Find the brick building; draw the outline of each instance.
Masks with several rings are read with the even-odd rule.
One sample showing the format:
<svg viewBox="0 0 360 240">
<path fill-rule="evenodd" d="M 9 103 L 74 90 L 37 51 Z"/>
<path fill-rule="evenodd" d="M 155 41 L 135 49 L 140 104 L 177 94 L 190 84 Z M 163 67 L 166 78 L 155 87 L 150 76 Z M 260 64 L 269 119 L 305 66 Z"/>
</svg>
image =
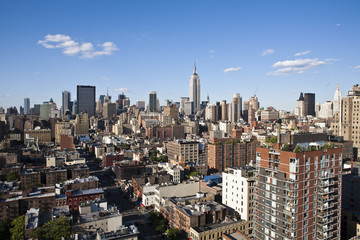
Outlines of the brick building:
<svg viewBox="0 0 360 240">
<path fill-rule="evenodd" d="M 294 239 L 298 240 L 303 239 L 340 239 L 341 192 L 342 180 L 342 148 L 335 148 L 330 144 L 320 143 L 304 143 L 293 149 L 284 148 L 281 151 L 278 146 L 273 149 L 263 148 L 257 148 L 256 159 L 257 176 L 255 192 L 255 197 L 256 203 L 254 221 L 254 235 L 256 239 Z"/>
</svg>

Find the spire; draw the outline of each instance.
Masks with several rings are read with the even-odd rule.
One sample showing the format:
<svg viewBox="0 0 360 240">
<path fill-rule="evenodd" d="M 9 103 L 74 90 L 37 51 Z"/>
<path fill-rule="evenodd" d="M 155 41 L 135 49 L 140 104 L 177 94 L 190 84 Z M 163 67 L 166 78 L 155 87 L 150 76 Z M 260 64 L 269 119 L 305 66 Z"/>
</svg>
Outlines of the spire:
<svg viewBox="0 0 360 240">
<path fill-rule="evenodd" d="M 196 60 L 194 60 L 194 74 L 196 74 Z"/>
<path fill-rule="evenodd" d="M 303 93 L 301 92 L 300 94 L 299 101 L 304 101 Z"/>
<path fill-rule="evenodd" d="M 337 90 L 339 90 L 339 84 L 337 84 Z"/>
</svg>

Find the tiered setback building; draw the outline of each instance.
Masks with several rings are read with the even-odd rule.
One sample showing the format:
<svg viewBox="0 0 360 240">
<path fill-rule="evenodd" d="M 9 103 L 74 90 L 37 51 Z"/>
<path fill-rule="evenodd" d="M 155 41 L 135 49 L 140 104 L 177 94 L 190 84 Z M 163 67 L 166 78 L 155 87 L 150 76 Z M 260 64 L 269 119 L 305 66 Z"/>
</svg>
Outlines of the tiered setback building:
<svg viewBox="0 0 360 240">
<path fill-rule="evenodd" d="M 342 163 L 342 148 L 327 148 L 323 147 L 318 150 L 302 151 L 296 152 L 262 148 L 257 148 L 256 158 L 257 176 L 257 184 L 255 194 L 256 204 L 254 228 L 254 236 L 258 239 L 340 239 L 341 192 L 342 174 L 341 176 Z"/>
</svg>

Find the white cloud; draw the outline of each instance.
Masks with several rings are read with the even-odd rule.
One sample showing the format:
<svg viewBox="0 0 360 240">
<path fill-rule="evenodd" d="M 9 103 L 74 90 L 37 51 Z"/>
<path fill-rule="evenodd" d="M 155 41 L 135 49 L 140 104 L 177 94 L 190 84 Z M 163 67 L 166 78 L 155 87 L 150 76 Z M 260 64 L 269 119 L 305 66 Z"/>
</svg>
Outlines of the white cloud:
<svg viewBox="0 0 360 240">
<path fill-rule="evenodd" d="M 341 26 L 341 24 L 336 24 L 336 28 L 337 27 Z"/>
<path fill-rule="evenodd" d="M 77 42 L 71 39 L 71 37 L 63 34 L 57 34 L 53 35 L 49 34 L 44 37 L 44 40 L 39 40 L 38 43 L 44 47 L 49 49 L 53 49 L 57 48 L 62 49 L 62 53 L 66 55 L 71 56 L 77 55 L 81 58 L 86 58 L 88 59 L 104 55 L 111 55 L 114 51 L 118 50 L 115 44 L 111 42 L 107 42 L 98 45 L 100 50 L 95 49 L 92 43 L 88 42 L 82 42 L 84 43 Z"/>
<path fill-rule="evenodd" d="M 127 93 L 131 91 L 130 89 L 126 88 L 117 88 L 119 89 L 114 89 L 114 92 Z"/>
<path fill-rule="evenodd" d="M 110 81 L 110 79 L 108 77 L 104 76 L 101 78 L 101 80 L 106 81 Z"/>
<path fill-rule="evenodd" d="M 215 52 L 215 50 L 212 50 L 212 49 L 208 51 L 209 53 L 214 54 Z"/>
<path fill-rule="evenodd" d="M 294 56 L 301 56 L 309 54 L 311 51 L 312 50 L 307 50 L 307 51 L 295 53 Z"/>
<path fill-rule="evenodd" d="M 356 71 L 360 71 L 360 65 L 358 65 L 354 67 L 355 72 Z"/>
<path fill-rule="evenodd" d="M 318 67 L 323 65 L 327 63 L 324 61 L 318 60 L 318 58 L 313 58 L 315 59 L 299 59 L 291 60 L 279 61 L 272 65 L 273 68 L 278 68 L 277 70 L 269 73 L 267 74 L 276 76 L 281 75 L 295 74 L 296 73 L 301 74 L 310 69 Z"/>
<path fill-rule="evenodd" d="M 267 49 L 263 50 L 263 51 L 261 55 L 262 56 L 264 56 L 274 54 L 275 50 L 274 52 L 274 49 Z"/>
<path fill-rule="evenodd" d="M 224 71 L 224 73 L 232 72 L 236 72 L 242 69 L 241 67 L 229 67 L 231 68 L 226 68 Z"/>
</svg>

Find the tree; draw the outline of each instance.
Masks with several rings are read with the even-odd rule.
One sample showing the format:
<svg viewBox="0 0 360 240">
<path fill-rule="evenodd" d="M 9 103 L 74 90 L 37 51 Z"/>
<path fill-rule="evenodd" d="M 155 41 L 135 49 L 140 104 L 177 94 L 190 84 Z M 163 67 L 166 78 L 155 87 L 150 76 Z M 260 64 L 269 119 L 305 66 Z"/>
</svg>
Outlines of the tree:
<svg viewBox="0 0 360 240">
<path fill-rule="evenodd" d="M 188 239 L 187 236 L 186 232 L 180 230 L 175 228 L 169 228 L 167 231 L 167 239 L 174 240 L 184 240 Z"/>
<path fill-rule="evenodd" d="M 290 145 L 288 144 L 284 144 L 282 148 L 283 151 L 289 151 L 290 149 Z"/>
<path fill-rule="evenodd" d="M 8 219 L 4 219 L 6 220 L 0 220 L 0 235 L 2 239 L 6 240 L 10 240 L 11 238 L 10 227 L 11 229 L 11 221 Z"/>
<path fill-rule="evenodd" d="M 18 177 L 16 173 L 15 172 L 11 172 L 7 174 L 7 180 L 9 181 L 13 181 L 18 180 Z"/>
<path fill-rule="evenodd" d="M 296 146 L 293 152 L 296 153 L 302 152 L 303 150 L 301 146 L 300 145 L 296 145 Z"/>
<path fill-rule="evenodd" d="M 165 155 L 161 155 L 158 159 L 158 161 L 163 162 L 168 162 L 168 156 Z"/>
<path fill-rule="evenodd" d="M 11 240 L 23 240 L 24 238 L 25 220 L 25 215 L 22 215 L 12 221 L 11 226 L 13 227 L 10 229 L 11 235 Z"/>
<path fill-rule="evenodd" d="M 66 217 L 61 217 L 57 220 L 53 220 L 46 223 L 42 226 L 36 229 L 31 233 L 31 237 L 36 238 L 40 240 L 62 240 L 63 237 L 65 240 L 69 240 L 70 239 L 71 231 L 71 225 L 69 221 L 68 221 Z"/>
</svg>

